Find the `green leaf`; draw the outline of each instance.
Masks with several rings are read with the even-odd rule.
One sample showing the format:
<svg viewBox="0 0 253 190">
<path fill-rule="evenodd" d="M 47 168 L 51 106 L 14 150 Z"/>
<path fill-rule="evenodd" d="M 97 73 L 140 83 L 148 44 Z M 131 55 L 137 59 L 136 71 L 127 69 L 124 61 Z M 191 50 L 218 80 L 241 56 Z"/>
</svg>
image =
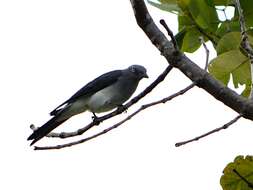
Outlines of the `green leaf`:
<svg viewBox="0 0 253 190">
<path fill-rule="evenodd" d="M 177 0 L 159 0 L 159 2 L 164 3 L 173 4 L 177 4 Z"/>
<path fill-rule="evenodd" d="M 183 28 L 182 30 L 178 32 L 175 36 L 176 42 L 177 40 L 177 44 L 179 48 L 180 49 L 181 49 L 183 44 L 183 40 L 185 36 L 185 35 L 187 32 L 186 28 Z"/>
<path fill-rule="evenodd" d="M 240 48 L 241 40 L 241 33 L 239 32 L 230 32 L 226 34 L 219 40 L 219 41 L 217 45 L 216 50 L 218 55 L 228 51 L 238 49 Z M 253 44 L 253 36 L 249 35 L 248 36 L 248 37 L 250 44 Z"/>
<path fill-rule="evenodd" d="M 178 4 L 172 3 L 156 3 L 152 1 L 148 0 L 147 2 L 151 5 L 161 10 L 174 13 L 176 12 L 180 12 L 182 10 L 176 5 Z"/>
<path fill-rule="evenodd" d="M 253 5 L 253 1 L 251 0 L 240 0 L 241 7 L 243 11 L 243 15 L 246 23 L 246 27 L 248 28 L 253 27 L 253 8 L 252 10 Z M 234 20 L 239 23 L 239 18 L 238 11 L 239 10 L 235 9 L 235 14 L 233 20 Z"/>
<path fill-rule="evenodd" d="M 192 53 L 193 52 L 197 50 L 201 45 L 201 43 L 199 39 L 199 36 L 201 36 L 200 32 L 195 28 L 189 28 L 185 34 L 183 40 L 182 46 L 181 47 L 181 51 L 186 52 Z"/>
<path fill-rule="evenodd" d="M 253 27 L 251 30 L 250 28 L 247 32 L 248 35 L 252 37 L 253 37 Z"/>
<path fill-rule="evenodd" d="M 239 84 L 243 85 L 243 84 L 247 85 L 250 84 L 251 79 L 250 74 L 250 63 L 248 59 L 247 58 L 244 62 L 240 62 L 242 63 L 236 68 L 232 71 L 233 82 L 235 87 L 237 88 L 240 86 L 238 86 Z"/>
<path fill-rule="evenodd" d="M 239 49 L 241 41 L 241 33 L 239 32 L 230 32 L 226 34 L 219 40 L 219 41 L 217 45 L 216 50 L 218 55 L 231 50 L 238 49 Z"/>
<path fill-rule="evenodd" d="M 253 1 L 251 0 L 240 0 L 241 7 L 243 11 L 243 13 L 247 27 L 253 27 Z"/>
<path fill-rule="evenodd" d="M 230 77 L 231 76 L 232 76 L 234 87 L 238 88 L 239 83 L 241 85 L 245 85 L 245 87 L 243 95 L 249 95 L 246 93 L 251 87 L 251 86 L 250 63 L 248 57 L 247 57 L 241 53 L 239 49 L 235 50 L 232 50 L 222 54 L 217 57 L 211 61 L 208 68 L 209 72 L 218 80 L 222 82 L 226 85 L 228 84 Z"/>
<path fill-rule="evenodd" d="M 201 35 L 197 28 L 196 29 L 196 25 L 192 19 L 184 13 L 185 14 L 178 15 L 179 29 L 180 32 L 175 36 L 176 38 L 181 51 L 188 52 L 193 52 L 199 48 L 201 44 L 200 45 L 199 36 Z"/>
<path fill-rule="evenodd" d="M 238 21 L 234 20 L 230 21 L 226 21 L 222 23 L 219 27 L 216 32 L 217 35 L 221 37 L 227 33 L 229 32 L 236 31 L 240 32 L 240 25 Z"/>
<path fill-rule="evenodd" d="M 214 5 L 217 6 L 226 6 L 233 1 L 231 0 L 213 0 Z"/>
<path fill-rule="evenodd" d="M 228 164 L 223 171 L 223 174 L 220 180 L 220 183 L 223 189 L 224 190 L 252 190 L 244 180 L 242 180 L 242 178 L 236 174 L 234 170 L 235 170 L 248 181 L 248 182 L 253 183 L 253 157 L 251 156 L 246 156 L 245 158 L 242 156 L 237 156 L 234 161 Z"/>
<path fill-rule="evenodd" d="M 197 25 L 195 23 L 189 16 L 190 15 L 186 15 L 185 13 L 182 14 L 178 15 L 178 28 L 179 26 L 178 30 L 180 31 L 185 28 L 191 28 Z"/>
<path fill-rule="evenodd" d="M 186 11 L 188 11 L 188 7 L 187 9 L 189 2 L 188 1 L 190 0 L 178 0 L 177 3 L 178 5 L 181 9 L 182 10 L 185 12 Z"/>
<path fill-rule="evenodd" d="M 245 88 L 243 92 L 240 94 L 244 97 L 249 97 L 251 92 L 251 84 L 246 84 Z"/>
<path fill-rule="evenodd" d="M 189 12 L 191 16 L 198 25 L 200 27 L 203 29 L 208 29 L 209 31 L 213 31 L 213 32 L 217 30 L 217 27 L 219 22 L 216 10 L 214 6 L 211 6 L 207 4 L 205 0 L 178 0 L 178 4 L 183 11 L 184 9 L 184 12 L 188 11 Z"/>
</svg>

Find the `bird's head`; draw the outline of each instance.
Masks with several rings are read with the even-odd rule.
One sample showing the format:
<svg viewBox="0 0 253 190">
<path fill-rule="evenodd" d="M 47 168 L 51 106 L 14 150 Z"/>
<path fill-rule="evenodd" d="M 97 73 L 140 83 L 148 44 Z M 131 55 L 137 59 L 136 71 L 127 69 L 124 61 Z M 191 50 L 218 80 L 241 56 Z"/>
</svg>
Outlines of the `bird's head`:
<svg viewBox="0 0 253 190">
<path fill-rule="evenodd" d="M 132 65 L 128 67 L 128 69 L 133 76 L 134 76 L 139 80 L 141 80 L 143 78 L 149 78 L 147 74 L 147 72 L 145 68 L 146 67 L 144 67 L 140 65 Z"/>
</svg>

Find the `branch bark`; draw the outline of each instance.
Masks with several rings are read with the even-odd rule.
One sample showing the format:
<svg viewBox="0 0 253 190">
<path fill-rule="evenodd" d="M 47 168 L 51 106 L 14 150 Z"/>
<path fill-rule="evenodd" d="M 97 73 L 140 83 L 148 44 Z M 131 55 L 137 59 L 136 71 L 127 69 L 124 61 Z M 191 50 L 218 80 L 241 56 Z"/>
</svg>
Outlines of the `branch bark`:
<svg viewBox="0 0 253 190">
<path fill-rule="evenodd" d="M 251 76 L 251 81 L 253 78 L 253 50 L 250 44 L 248 36 L 246 30 L 246 26 L 244 17 L 242 8 L 241 7 L 240 2 L 241 1 L 237 0 L 235 1 L 239 16 L 239 19 L 241 31 L 241 45 L 242 47 L 246 52 L 250 60 Z M 251 98 L 252 100 L 253 93 L 253 89 L 251 84 L 250 100 Z"/>
<path fill-rule="evenodd" d="M 253 102 L 239 95 L 234 91 L 225 86 L 221 83 L 212 77 L 209 73 L 202 69 L 181 52 L 175 49 L 172 42 L 167 39 L 154 22 L 148 11 L 146 6 L 143 0 L 130 0 L 135 16 L 137 23 L 151 41 L 158 49 L 164 57 L 165 57 L 169 64 L 178 69 L 191 80 L 196 83 L 197 86 L 203 89 L 215 98 L 223 103 L 247 119 L 253 120 Z"/>
</svg>

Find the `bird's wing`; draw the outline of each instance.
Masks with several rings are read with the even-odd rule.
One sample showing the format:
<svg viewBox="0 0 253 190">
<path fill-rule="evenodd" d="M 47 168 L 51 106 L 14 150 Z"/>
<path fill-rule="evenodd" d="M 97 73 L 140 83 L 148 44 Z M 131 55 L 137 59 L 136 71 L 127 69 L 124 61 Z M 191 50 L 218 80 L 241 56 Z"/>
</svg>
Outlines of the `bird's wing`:
<svg viewBox="0 0 253 190">
<path fill-rule="evenodd" d="M 60 109 L 59 108 L 66 104 L 69 104 L 75 102 L 78 98 L 87 96 L 87 97 L 111 85 L 117 81 L 122 74 L 122 71 L 120 70 L 116 70 L 104 74 L 95 79 L 87 84 L 79 90 L 72 96 L 69 99 L 58 106 L 49 114 L 52 115 L 52 116 L 57 114 Z"/>
</svg>

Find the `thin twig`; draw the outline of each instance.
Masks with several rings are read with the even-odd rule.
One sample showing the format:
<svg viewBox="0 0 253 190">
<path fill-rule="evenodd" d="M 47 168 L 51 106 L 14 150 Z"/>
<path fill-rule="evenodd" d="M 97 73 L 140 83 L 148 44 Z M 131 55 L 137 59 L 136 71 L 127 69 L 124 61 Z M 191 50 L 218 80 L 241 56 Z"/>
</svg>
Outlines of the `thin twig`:
<svg viewBox="0 0 253 190">
<path fill-rule="evenodd" d="M 206 60 L 204 70 L 207 71 L 209 60 L 209 56 L 210 52 L 206 45 L 205 41 L 204 40 L 203 36 L 201 36 L 200 39 L 200 41 L 204 48 L 206 52 Z"/>
<path fill-rule="evenodd" d="M 226 12 L 226 8 L 228 7 L 225 8 L 222 10 L 226 20 L 228 20 L 228 18 Z"/>
<path fill-rule="evenodd" d="M 241 177 L 241 180 L 245 182 L 248 186 L 249 187 L 252 189 L 253 189 L 253 183 L 250 182 L 244 177 L 235 169 L 233 169 L 233 171 L 240 179 Z"/>
<path fill-rule="evenodd" d="M 137 114 L 142 111 L 150 107 L 163 103 L 165 103 L 175 98 L 180 95 L 182 95 L 195 86 L 195 83 L 192 83 L 192 84 L 181 90 L 176 93 L 169 96 L 160 100 L 147 104 L 143 105 L 137 110 L 128 116 L 124 119 L 110 127 L 104 130 L 86 138 L 76 141 L 64 144 L 53 146 L 48 146 L 42 147 L 36 146 L 35 145 L 34 150 L 45 150 L 60 149 L 83 143 L 90 140 L 102 135 L 118 127 L 124 123 L 129 120 Z"/>
<path fill-rule="evenodd" d="M 243 13 L 243 11 L 241 7 L 240 2 L 239 0 L 236 0 L 236 6 L 238 11 L 240 24 L 242 40 L 241 45 L 242 47 L 246 52 L 250 60 L 251 70 L 251 80 L 253 80 L 253 50 L 250 44 L 249 39 L 247 33 L 246 27 L 245 20 Z M 251 90 L 249 98 L 252 99 L 253 97 L 253 86 L 251 86 Z"/>
<path fill-rule="evenodd" d="M 243 115 L 239 115 L 237 116 L 233 119 L 227 123 L 223 125 L 223 126 L 210 131 L 202 135 L 201 135 L 189 140 L 176 143 L 175 146 L 177 147 L 190 143 L 194 141 L 198 141 L 198 140 L 210 135 L 216 132 L 219 132 L 221 130 L 226 129 L 239 120 L 242 116 Z"/>
<path fill-rule="evenodd" d="M 177 147 L 184 145 L 191 142 L 199 140 L 201 138 L 203 138 L 209 135 L 211 135 L 211 134 L 227 128 L 234 123 L 240 118 L 243 116 L 240 115 L 238 116 L 221 127 L 219 128 L 217 128 L 202 135 L 194 138 L 190 140 L 185 141 L 177 143 L 174 145 Z M 206 45 L 204 41 L 203 37 L 201 37 L 200 40 L 204 47 L 206 52 L 206 59 L 205 70 L 207 70 L 209 59 L 209 50 Z"/>
<path fill-rule="evenodd" d="M 76 136 L 81 135 L 85 132 L 90 129 L 94 126 L 98 125 L 103 121 L 111 118 L 115 116 L 120 114 L 125 111 L 134 104 L 136 103 L 145 96 L 149 93 L 161 82 L 162 82 L 172 69 L 173 67 L 170 65 L 166 67 L 166 68 L 149 86 L 138 95 L 131 99 L 129 102 L 110 113 L 103 116 L 97 118 L 90 123 L 84 127 L 77 130 L 73 132 L 68 132 L 54 133 L 52 132 L 47 135 L 47 137 L 67 138 Z M 30 125 L 30 127 L 32 130 L 36 130 L 37 129 L 34 125 Z"/>
</svg>

